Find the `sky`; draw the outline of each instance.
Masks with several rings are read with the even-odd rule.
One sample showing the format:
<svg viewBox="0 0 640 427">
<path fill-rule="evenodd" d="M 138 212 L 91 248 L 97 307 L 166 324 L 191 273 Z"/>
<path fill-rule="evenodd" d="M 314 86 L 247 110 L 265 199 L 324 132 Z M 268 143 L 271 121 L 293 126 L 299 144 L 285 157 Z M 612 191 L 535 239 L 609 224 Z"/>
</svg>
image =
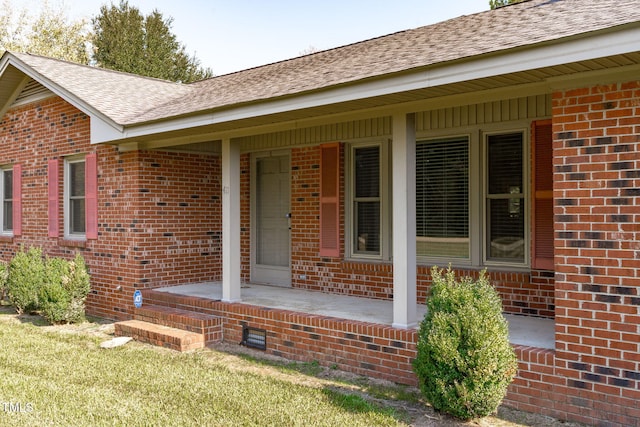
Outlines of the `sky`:
<svg viewBox="0 0 640 427">
<path fill-rule="evenodd" d="M 137 7 L 144 16 L 156 9 L 166 18 L 173 17 L 172 31 L 190 54 L 195 54 L 202 66 L 211 68 L 215 76 L 300 56 L 311 49 L 322 50 L 344 45 L 489 9 L 489 0 L 134 0 L 128 0 L 129 4 Z M 121 0 L 47 0 L 50 5 L 62 8 L 69 17 L 76 19 L 83 17 L 88 19 L 98 14 L 102 4 L 117 3 Z M 15 6 L 29 8 L 33 14 L 45 0 L 8 0 Z"/>
</svg>

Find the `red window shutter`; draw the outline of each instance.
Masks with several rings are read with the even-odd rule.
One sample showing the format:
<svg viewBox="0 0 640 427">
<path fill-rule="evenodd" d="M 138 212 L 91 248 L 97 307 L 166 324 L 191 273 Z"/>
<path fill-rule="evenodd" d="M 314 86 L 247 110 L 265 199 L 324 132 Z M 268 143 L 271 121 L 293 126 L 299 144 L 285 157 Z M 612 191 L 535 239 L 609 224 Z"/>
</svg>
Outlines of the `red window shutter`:
<svg viewBox="0 0 640 427">
<path fill-rule="evenodd" d="M 13 166 L 13 181 L 12 185 L 13 199 L 12 211 L 13 217 L 13 236 L 20 236 L 22 233 L 22 196 L 21 192 L 22 188 L 22 164 L 17 164 Z"/>
<path fill-rule="evenodd" d="M 321 144 L 320 179 L 320 256 L 335 257 L 339 257 L 340 253 L 339 222 L 339 165 L 340 147 L 339 143 Z"/>
<path fill-rule="evenodd" d="M 59 159 L 50 159 L 48 162 L 48 233 L 49 237 L 59 237 Z"/>
<path fill-rule="evenodd" d="M 89 153 L 85 159 L 85 203 L 86 239 L 97 239 L 98 235 L 97 210 L 97 157 L 96 153 Z"/>
<path fill-rule="evenodd" d="M 533 185 L 532 252 L 532 267 L 536 269 L 554 270 L 554 225 L 553 202 L 553 149 L 552 126 L 551 120 L 540 120 L 532 123 L 532 133 Z"/>
</svg>

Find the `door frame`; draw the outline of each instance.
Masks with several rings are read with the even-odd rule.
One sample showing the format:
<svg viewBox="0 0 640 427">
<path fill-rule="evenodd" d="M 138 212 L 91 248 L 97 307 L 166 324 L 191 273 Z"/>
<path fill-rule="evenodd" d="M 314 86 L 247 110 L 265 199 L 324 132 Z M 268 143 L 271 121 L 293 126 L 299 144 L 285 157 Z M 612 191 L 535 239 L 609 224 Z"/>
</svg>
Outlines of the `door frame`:
<svg viewBox="0 0 640 427">
<path fill-rule="evenodd" d="M 285 149 L 282 150 L 275 150 L 255 152 L 251 153 L 250 158 L 250 218 L 251 222 L 250 233 L 250 281 L 254 283 L 260 283 L 284 287 L 291 287 L 292 282 L 291 269 L 291 233 L 289 228 L 288 238 L 289 254 L 288 267 L 272 267 L 274 273 L 278 271 L 287 271 L 275 281 L 256 280 L 255 276 L 256 268 L 260 268 L 257 263 L 257 243 L 256 241 L 257 233 L 257 163 L 259 158 L 287 156 L 288 164 L 287 170 L 288 176 L 289 200 L 289 212 L 291 208 L 291 150 Z M 270 267 L 264 267 L 263 270 L 268 270 Z"/>
</svg>

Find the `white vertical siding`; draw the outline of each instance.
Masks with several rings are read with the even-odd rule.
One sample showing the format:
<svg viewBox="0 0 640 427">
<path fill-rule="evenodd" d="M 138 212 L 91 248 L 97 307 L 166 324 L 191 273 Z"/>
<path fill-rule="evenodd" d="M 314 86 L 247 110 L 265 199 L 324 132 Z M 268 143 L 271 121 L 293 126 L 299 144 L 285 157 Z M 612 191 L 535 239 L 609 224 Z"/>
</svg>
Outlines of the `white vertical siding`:
<svg viewBox="0 0 640 427">
<path fill-rule="evenodd" d="M 391 117 L 374 118 L 305 128 L 247 137 L 241 139 L 241 146 L 243 151 L 248 151 L 280 148 L 295 145 L 300 145 L 317 144 L 323 142 L 338 141 L 342 141 L 391 135 Z"/>
<path fill-rule="evenodd" d="M 459 127 L 472 126 L 517 120 L 532 119 L 551 116 L 551 94 L 525 97 L 438 109 L 416 113 L 416 131 L 421 132 L 451 129 Z M 243 151 L 265 150 L 282 148 L 297 145 L 305 145 L 336 141 L 346 141 L 365 138 L 384 137 L 390 137 L 392 132 L 391 117 L 379 117 L 373 118 L 297 129 L 241 138 L 241 147 Z"/>
<path fill-rule="evenodd" d="M 551 95 L 540 95 L 469 105 L 421 112 L 416 115 L 416 131 L 442 130 L 465 126 L 470 126 L 509 121 L 545 117 L 551 117 Z"/>
</svg>

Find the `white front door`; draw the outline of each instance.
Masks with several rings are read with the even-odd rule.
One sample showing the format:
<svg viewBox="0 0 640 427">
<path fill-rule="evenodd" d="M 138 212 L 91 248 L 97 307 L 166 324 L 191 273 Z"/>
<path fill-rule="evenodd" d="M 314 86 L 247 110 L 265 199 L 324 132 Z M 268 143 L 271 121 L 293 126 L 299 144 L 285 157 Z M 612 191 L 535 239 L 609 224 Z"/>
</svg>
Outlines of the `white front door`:
<svg viewBox="0 0 640 427">
<path fill-rule="evenodd" d="M 253 282 L 285 286 L 291 286 L 290 267 L 290 162 L 288 153 L 279 152 L 275 153 L 261 153 L 253 155 L 252 162 L 252 264 L 251 278 Z"/>
</svg>

